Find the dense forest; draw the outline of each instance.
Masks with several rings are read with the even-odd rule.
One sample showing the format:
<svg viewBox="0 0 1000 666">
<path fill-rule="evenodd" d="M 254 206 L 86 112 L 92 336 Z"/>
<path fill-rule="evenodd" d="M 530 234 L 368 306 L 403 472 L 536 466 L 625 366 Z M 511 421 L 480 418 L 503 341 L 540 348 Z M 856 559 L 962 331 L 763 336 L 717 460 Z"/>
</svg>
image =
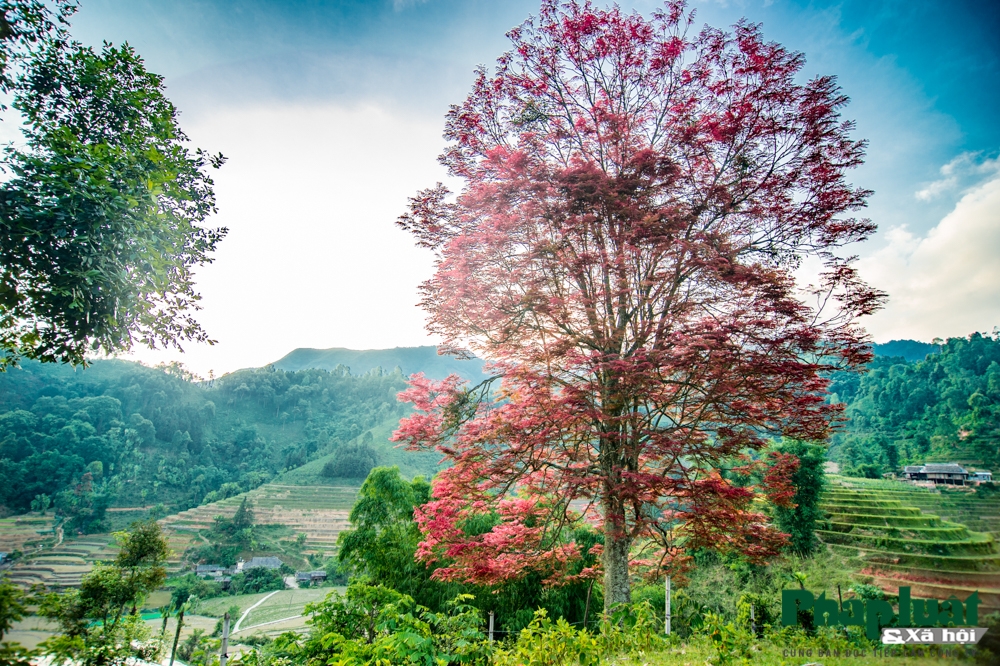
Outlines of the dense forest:
<svg viewBox="0 0 1000 666">
<path fill-rule="evenodd" d="M 953 338 L 941 343 L 939 352 L 926 354 L 921 360 L 909 361 L 901 356 L 877 356 L 863 375 L 838 374 L 833 378 L 831 399 L 845 403 L 847 421 L 834 437 L 829 454 L 849 474 L 874 477 L 889 472 L 897 472 L 903 465 L 925 461 L 959 462 L 994 470 L 1000 465 L 1000 337 L 977 334 L 964 338 Z"/>
<path fill-rule="evenodd" d="M 196 381 L 178 365 L 154 368 L 121 361 L 98 361 L 86 369 L 29 362 L 0 374 L 0 479 L 0 507 L 7 513 L 54 507 L 74 521 L 73 527 L 87 531 L 99 530 L 107 507 L 165 504 L 170 512 L 243 492 L 322 455 L 335 453 L 333 469 L 362 478 L 379 459 L 373 447 L 372 428 L 397 421 L 409 408 L 396 400 L 396 394 L 406 386 L 401 372 L 387 373 L 378 368 L 357 377 L 341 366 L 331 371 L 315 369 L 288 372 L 272 368 L 241 370 L 207 382 Z"/>
<path fill-rule="evenodd" d="M 406 383 L 399 369 L 389 374 L 379 368 L 354 376 L 346 367 L 285 371 L 272 367 L 243 370 L 209 381 L 198 381 L 178 365 L 153 368 L 121 361 L 98 361 L 86 369 L 27 362 L 0 375 L 0 509 L 5 514 L 52 507 L 71 519 L 73 528 L 88 531 L 101 530 L 107 507 L 164 504 L 164 510 L 175 511 L 241 493 L 321 456 L 334 454 L 324 466 L 323 477 L 362 479 L 373 466 L 386 463 L 384 434 L 410 409 L 395 399 Z M 898 341 L 875 349 L 882 354 L 903 351 L 910 357 L 877 355 L 865 374 L 835 374 L 830 399 L 846 403 L 846 421 L 833 437 L 828 455 L 849 474 L 877 476 L 926 459 L 965 462 L 995 470 L 1000 462 L 1000 337 L 976 334 L 935 345 Z M 383 434 L 373 440 L 372 429 Z"/>
</svg>

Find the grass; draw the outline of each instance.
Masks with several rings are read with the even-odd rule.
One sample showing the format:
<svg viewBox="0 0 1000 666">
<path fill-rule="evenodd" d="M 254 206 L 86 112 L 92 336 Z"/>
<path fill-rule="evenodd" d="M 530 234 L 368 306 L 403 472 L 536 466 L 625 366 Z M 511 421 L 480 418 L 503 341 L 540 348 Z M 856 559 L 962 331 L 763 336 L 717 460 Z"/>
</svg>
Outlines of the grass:
<svg viewBox="0 0 1000 666">
<path fill-rule="evenodd" d="M 307 603 L 319 602 L 336 589 L 342 592 L 347 588 L 311 588 L 282 591 L 270 598 L 260 606 L 250 612 L 243 624 L 248 628 L 265 623 L 302 614 Z"/>
<path fill-rule="evenodd" d="M 195 611 L 198 615 L 214 617 L 222 617 L 229 607 L 234 605 L 240 608 L 240 612 L 243 613 L 256 602 L 270 594 L 270 592 L 244 595 L 226 596 L 200 601 Z"/>
</svg>

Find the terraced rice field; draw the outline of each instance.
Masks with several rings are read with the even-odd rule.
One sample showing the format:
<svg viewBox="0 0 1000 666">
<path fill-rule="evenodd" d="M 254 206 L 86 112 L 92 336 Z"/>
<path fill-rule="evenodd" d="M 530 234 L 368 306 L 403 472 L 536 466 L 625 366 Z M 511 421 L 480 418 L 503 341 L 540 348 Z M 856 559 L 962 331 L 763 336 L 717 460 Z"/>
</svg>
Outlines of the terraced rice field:
<svg viewBox="0 0 1000 666">
<path fill-rule="evenodd" d="M 111 534 L 92 535 L 68 540 L 53 548 L 56 539 L 52 516 L 27 515 L 0 520 L 0 551 L 23 550 L 28 554 L 10 569 L 11 579 L 23 585 L 41 583 L 54 588 L 78 586 L 83 575 L 88 572 L 96 561 L 113 559 L 117 552 Z M 349 526 L 348 515 L 357 495 L 357 488 L 345 486 L 302 486 L 267 484 L 247 494 L 256 514 L 257 521 L 263 524 L 285 524 L 297 533 L 307 533 L 306 544 L 314 553 L 333 554 L 339 532 Z M 160 520 L 171 551 L 168 561 L 168 573 L 178 573 L 183 567 L 182 556 L 193 544 L 203 542 L 199 532 L 210 527 L 217 515 L 232 516 L 243 499 L 242 495 L 172 515 Z"/>
<path fill-rule="evenodd" d="M 55 543 L 56 536 L 54 530 L 55 520 L 52 515 L 27 514 L 20 516 L 0 519 L 0 551 L 9 553 L 16 550 L 27 551 Z"/>
<path fill-rule="evenodd" d="M 110 535 L 91 535 L 66 541 L 58 546 L 27 555 L 16 563 L 9 572 L 12 581 L 26 586 L 40 583 L 52 588 L 61 588 L 78 586 L 83 575 L 91 569 L 96 561 L 113 559 L 117 553 L 117 549 Z"/>
<path fill-rule="evenodd" d="M 914 487 L 901 482 L 864 482 L 860 480 L 835 477 L 820 502 L 828 520 L 818 535 L 833 548 L 853 557 L 858 557 L 869 566 L 864 571 L 884 588 L 894 593 L 900 585 L 909 585 L 915 597 L 945 599 L 954 594 L 961 599 L 978 590 L 984 613 L 1000 611 L 1000 548 L 992 529 L 982 532 L 974 531 L 969 527 L 994 527 L 988 518 L 1000 516 L 990 500 Z M 963 522 L 943 518 L 942 513 Z"/>
<path fill-rule="evenodd" d="M 317 553 L 333 554 L 339 533 L 349 527 L 348 515 L 357 495 L 357 487 L 341 486 L 303 486 L 267 484 L 246 494 L 194 508 L 159 520 L 167 534 L 178 539 L 185 534 L 190 542 L 196 538 L 199 531 L 210 528 L 216 516 L 232 517 L 245 496 L 253 507 L 257 522 L 264 524 L 283 524 L 298 533 L 306 533 L 306 546 Z"/>
</svg>

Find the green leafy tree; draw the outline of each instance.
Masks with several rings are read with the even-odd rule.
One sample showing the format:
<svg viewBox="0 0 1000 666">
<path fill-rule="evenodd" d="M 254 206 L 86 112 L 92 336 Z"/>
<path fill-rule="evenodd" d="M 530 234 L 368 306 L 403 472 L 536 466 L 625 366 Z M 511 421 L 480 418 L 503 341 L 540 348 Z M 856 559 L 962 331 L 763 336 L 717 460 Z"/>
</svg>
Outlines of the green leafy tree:
<svg viewBox="0 0 1000 666">
<path fill-rule="evenodd" d="M 0 575 L 0 664 L 7 666 L 28 666 L 33 653 L 16 642 L 11 643 L 3 640 L 6 633 L 10 631 L 14 624 L 22 619 L 28 613 L 31 600 L 30 595 L 18 586 L 10 582 L 6 575 Z"/>
<path fill-rule="evenodd" d="M 776 447 L 779 452 L 795 455 L 799 462 L 798 468 L 791 478 L 795 493 L 790 507 L 776 506 L 775 510 L 779 529 L 789 534 L 789 548 L 798 554 L 806 555 L 814 551 L 818 543 L 815 533 L 817 520 L 822 516 L 819 504 L 825 480 L 823 465 L 826 457 L 825 447 L 798 441 L 787 441 Z"/>
<path fill-rule="evenodd" d="M 230 588 L 234 594 L 251 594 L 285 589 L 284 578 L 279 570 L 262 567 L 253 567 L 233 576 L 230 584 Z"/>
<path fill-rule="evenodd" d="M 39 614 L 60 624 L 61 633 L 42 643 L 42 650 L 60 659 L 74 660 L 86 665 L 122 664 L 132 659 L 153 659 L 159 651 L 159 643 L 150 639 L 150 631 L 136 611 L 144 597 L 163 583 L 166 574 L 164 564 L 168 551 L 167 543 L 155 522 L 133 524 L 132 530 L 115 534 L 120 549 L 117 558 L 110 564 L 98 564 L 83 578 L 79 589 L 45 595 L 39 605 Z"/>
<path fill-rule="evenodd" d="M 421 536 L 417 525 L 413 519 L 414 508 L 427 502 L 430 497 L 430 485 L 420 476 L 410 483 L 403 479 L 397 467 L 379 467 L 372 470 L 360 488 L 357 500 L 349 516 L 353 529 L 342 531 L 338 538 L 338 561 L 356 574 L 433 605 L 429 598 L 440 596 L 442 584 L 430 579 L 431 570 L 414 559 Z"/>
<path fill-rule="evenodd" d="M 24 147 L 8 146 L 2 162 L 9 175 L 0 188 L 0 366 L 15 364 L 22 358 L 82 364 L 88 351 L 118 352 L 130 349 L 137 341 L 152 347 L 209 340 L 192 316 L 200 296 L 194 291 L 192 269 L 207 262 L 226 231 L 202 226 L 215 207 L 213 184 L 206 170 L 224 160 L 190 148 L 177 122 L 177 111 L 164 94 L 163 78 L 147 71 L 142 60 L 130 46 L 89 48 L 69 38 L 66 24 L 75 4 L 58 0 L 54 15 L 38 0 L 5 1 L 0 39 L 1 89 L 10 95 L 23 123 Z"/>
<path fill-rule="evenodd" d="M 468 603 L 473 599 L 468 595 L 459 595 L 447 604 L 443 612 L 437 613 L 414 603 L 413 598 L 381 585 L 357 582 L 350 584 L 344 596 L 334 592 L 322 603 L 306 605 L 306 610 L 311 616 L 312 631 L 303 651 L 311 663 L 432 664 L 485 664 L 490 650 L 482 630 L 483 619 L 478 610 Z"/>
</svg>

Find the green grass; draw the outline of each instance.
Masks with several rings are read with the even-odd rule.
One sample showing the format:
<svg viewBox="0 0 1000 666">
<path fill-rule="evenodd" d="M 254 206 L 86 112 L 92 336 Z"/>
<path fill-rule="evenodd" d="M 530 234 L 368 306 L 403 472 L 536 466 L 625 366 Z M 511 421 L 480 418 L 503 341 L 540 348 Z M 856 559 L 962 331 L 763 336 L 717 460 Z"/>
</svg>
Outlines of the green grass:
<svg viewBox="0 0 1000 666">
<path fill-rule="evenodd" d="M 242 625 L 248 628 L 257 625 L 303 614 L 304 608 L 307 603 L 320 602 L 335 589 L 340 589 L 341 593 L 345 588 L 307 588 L 305 589 L 287 590 L 280 592 L 269 599 L 260 606 L 252 610 Z"/>
<path fill-rule="evenodd" d="M 199 615 L 214 617 L 222 617 L 229 608 L 234 605 L 240 608 L 240 613 L 244 612 L 255 603 L 266 596 L 270 592 L 254 594 L 227 596 L 200 601 L 195 611 Z M 237 618 L 231 619 L 234 623 Z"/>
</svg>

